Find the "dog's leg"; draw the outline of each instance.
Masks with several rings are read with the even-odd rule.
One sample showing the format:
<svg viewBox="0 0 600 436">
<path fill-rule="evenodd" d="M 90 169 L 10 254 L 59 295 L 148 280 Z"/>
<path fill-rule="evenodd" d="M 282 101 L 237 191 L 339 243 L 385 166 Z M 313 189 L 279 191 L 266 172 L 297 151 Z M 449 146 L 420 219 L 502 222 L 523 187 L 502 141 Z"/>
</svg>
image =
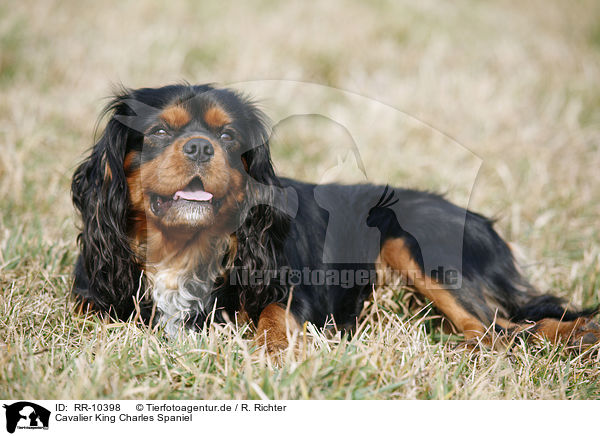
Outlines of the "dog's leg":
<svg viewBox="0 0 600 436">
<path fill-rule="evenodd" d="M 418 292 L 424 296 L 453 323 L 456 328 L 464 334 L 467 340 L 478 340 L 489 346 L 492 342 L 490 324 L 494 322 L 497 330 L 504 331 L 509 334 L 517 334 L 526 331 L 536 337 L 544 338 L 554 343 L 564 343 L 570 346 L 588 345 L 600 342 L 600 325 L 586 316 L 581 316 L 573 320 L 563 320 L 552 318 L 543 318 L 533 324 L 520 321 L 514 322 L 502 317 L 498 317 L 492 320 L 482 320 L 467 310 L 456 295 L 462 290 L 449 290 L 435 280 L 424 273 L 401 238 L 387 239 L 383 245 L 380 255 L 380 261 L 399 272 L 406 281 Z"/>
<path fill-rule="evenodd" d="M 529 330 L 529 331 L 554 343 L 565 343 L 570 346 L 589 345 L 600 342 L 600 325 L 594 321 L 586 317 L 580 317 L 571 321 L 565 321 L 549 318 L 545 318 L 536 322 Z"/>
<path fill-rule="evenodd" d="M 380 255 L 380 261 L 400 273 L 404 280 L 418 292 L 424 296 L 453 323 L 456 328 L 464 334 L 466 339 L 484 338 L 487 328 L 481 320 L 466 310 L 452 292 L 432 278 L 424 274 L 422 270 L 401 238 L 387 240 L 383 245 Z"/>
<path fill-rule="evenodd" d="M 261 313 L 259 319 L 255 338 L 255 342 L 258 346 L 265 347 L 267 352 L 270 354 L 276 353 L 288 347 L 288 336 L 294 332 L 299 330 L 300 327 L 294 316 L 282 305 L 275 303 L 271 303 Z"/>
</svg>

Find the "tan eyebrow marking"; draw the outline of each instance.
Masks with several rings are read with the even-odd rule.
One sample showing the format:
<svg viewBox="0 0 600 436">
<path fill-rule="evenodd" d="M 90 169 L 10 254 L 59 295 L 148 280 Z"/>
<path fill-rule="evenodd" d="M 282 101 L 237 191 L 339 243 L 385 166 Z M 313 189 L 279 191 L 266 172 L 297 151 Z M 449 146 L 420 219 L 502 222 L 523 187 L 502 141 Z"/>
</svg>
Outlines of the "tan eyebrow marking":
<svg viewBox="0 0 600 436">
<path fill-rule="evenodd" d="M 179 128 L 185 125 L 190 122 L 191 118 L 190 113 L 186 109 L 179 105 L 171 105 L 163 110 L 160 116 L 161 119 L 174 128 Z"/>
<path fill-rule="evenodd" d="M 218 106 L 213 106 L 207 110 L 204 115 L 204 119 L 206 123 L 211 127 L 216 128 L 220 127 L 231 122 L 231 119 L 227 113 L 223 109 Z"/>
</svg>

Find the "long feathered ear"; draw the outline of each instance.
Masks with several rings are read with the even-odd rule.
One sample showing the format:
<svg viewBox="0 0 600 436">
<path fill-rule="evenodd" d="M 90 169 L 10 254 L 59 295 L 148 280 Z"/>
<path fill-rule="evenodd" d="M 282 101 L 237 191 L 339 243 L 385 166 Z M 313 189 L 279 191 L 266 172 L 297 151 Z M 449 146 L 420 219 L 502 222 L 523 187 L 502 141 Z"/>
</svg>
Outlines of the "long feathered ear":
<svg viewBox="0 0 600 436">
<path fill-rule="evenodd" d="M 77 263 L 74 292 L 84 302 L 91 303 L 94 309 L 113 314 L 122 319 L 126 318 L 135 310 L 134 299 L 141 285 L 141 268 L 131 247 L 127 231 L 129 200 L 128 187 L 124 172 L 123 165 L 127 144 L 132 131 L 112 117 L 108 123 L 101 138 L 94 146 L 91 155 L 76 169 L 72 183 L 72 200 L 82 218 L 82 231 L 78 237 L 80 256 Z M 122 98 L 118 98 L 107 108 L 107 112 L 117 111 Z"/>
<path fill-rule="evenodd" d="M 269 147 L 269 137 L 266 116 L 251 105 L 249 141 L 249 150 L 242 155 L 246 165 L 249 178 L 254 180 L 248 186 L 248 202 L 254 206 L 248 211 L 245 220 L 236 233 L 238 244 L 236 258 L 236 274 L 241 270 L 250 271 L 278 271 L 283 259 L 283 243 L 289 228 L 289 217 L 273 206 L 282 199 L 275 198 L 281 190 L 281 183 L 276 175 L 272 164 Z M 269 283 L 243 283 L 241 276 L 237 282 L 242 284 L 240 293 L 241 303 L 250 317 L 257 320 L 265 303 L 275 301 L 284 295 L 284 290 L 280 289 L 279 280 L 273 280 Z"/>
</svg>

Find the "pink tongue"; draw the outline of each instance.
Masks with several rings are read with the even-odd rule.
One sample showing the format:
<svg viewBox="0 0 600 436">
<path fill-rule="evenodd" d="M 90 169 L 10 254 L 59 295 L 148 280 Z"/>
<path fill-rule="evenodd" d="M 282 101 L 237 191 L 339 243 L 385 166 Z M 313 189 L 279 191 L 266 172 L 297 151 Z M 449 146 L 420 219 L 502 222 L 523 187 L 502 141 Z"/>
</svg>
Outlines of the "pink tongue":
<svg viewBox="0 0 600 436">
<path fill-rule="evenodd" d="M 196 191 L 178 191 L 173 195 L 173 200 L 177 200 L 180 198 L 191 201 L 208 201 L 212 199 L 213 195 L 210 193 L 200 190 Z"/>
</svg>

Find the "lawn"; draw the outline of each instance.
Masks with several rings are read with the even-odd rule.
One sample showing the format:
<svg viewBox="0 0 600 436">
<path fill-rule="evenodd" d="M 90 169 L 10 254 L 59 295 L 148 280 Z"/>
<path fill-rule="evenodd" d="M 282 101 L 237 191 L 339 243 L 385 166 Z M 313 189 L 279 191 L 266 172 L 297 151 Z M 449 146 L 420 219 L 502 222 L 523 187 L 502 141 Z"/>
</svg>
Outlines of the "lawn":
<svg viewBox="0 0 600 436">
<path fill-rule="evenodd" d="M 249 325 L 214 326 L 199 333 L 183 332 L 176 340 L 135 322 L 113 322 L 74 314 L 69 296 L 79 222 L 70 201 L 70 178 L 94 140 L 97 117 L 116 83 L 131 87 L 156 86 L 183 81 L 230 85 L 253 95 L 276 125 L 271 149 L 278 173 L 312 181 L 368 181 L 443 192 L 453 201 L 497 219 L 497 228 L 518 250 L 526 276 L 538 287 L 584 307 L 600 304 L 600 3 L 596 1 L 398 2 L 331 1 L 322 3 L 257 1 L 240 3 L 180 1 L 161 5 L 147 2 L 10 1 L 0 4 L 0 398 L 51 399 L 193 399 L 597 399 L 600 394 L 600 345 L 579 354 L 552 345 L 515 343 L 510 349 L 465 350 L 458 335 L 444 333 L 447 322 L 400 283 L 380 289 L 366 306 L 357 333 L 350 337 L 312 325 L 294 339 L 297 350 L 274 363 L 253 349 Z"/>
</svg>

